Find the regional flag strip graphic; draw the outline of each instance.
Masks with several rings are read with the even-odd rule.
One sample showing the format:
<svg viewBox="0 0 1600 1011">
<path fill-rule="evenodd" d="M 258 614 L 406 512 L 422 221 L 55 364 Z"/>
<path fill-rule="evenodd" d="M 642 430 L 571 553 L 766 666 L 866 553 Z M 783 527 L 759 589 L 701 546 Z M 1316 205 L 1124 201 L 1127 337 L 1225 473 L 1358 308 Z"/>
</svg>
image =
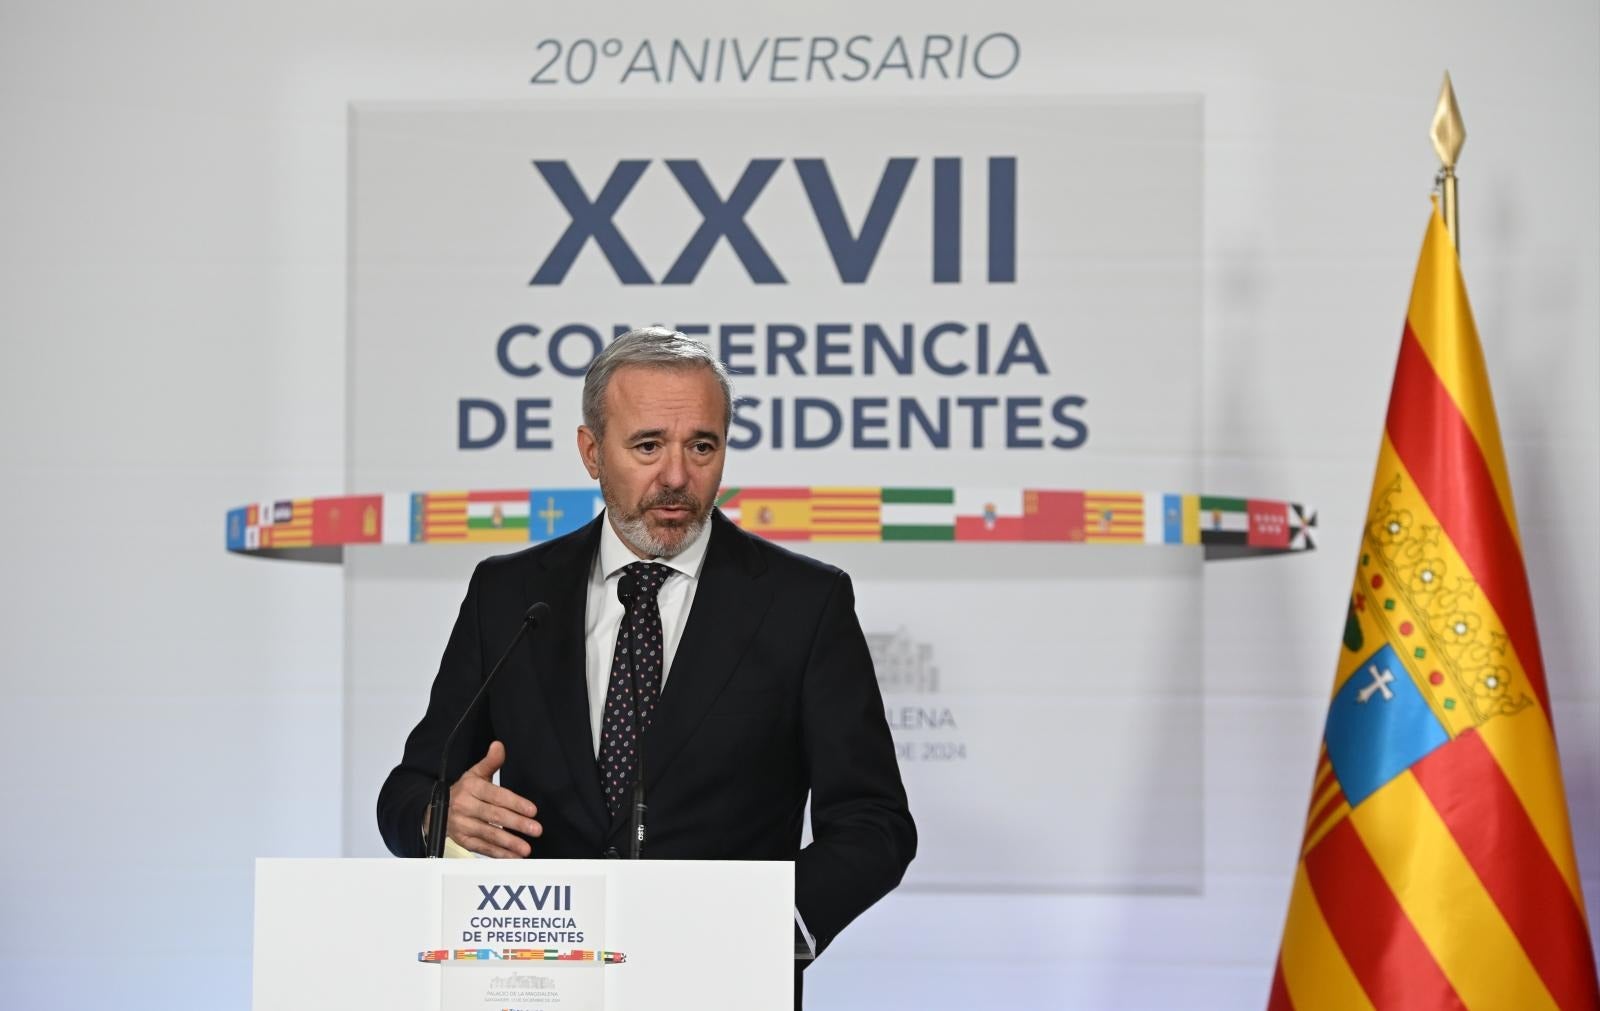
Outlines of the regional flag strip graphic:
<svg viewBox="0 0 1600 1011">
<path fill-rule="evenodd" d="M 1370 1008 L 1437 1009 L 1600 1009 L 1600 990 L 1565 802 L 1547 688 L 1505 461 L 1479 342 L 1451 240 L 1436 210 L 1426 233 L 1409 306 L 1282 938 L 1268 1001 L 1270 1011 Z M 1267 502 L 1201 499 L 1201 528 L 1293 545 L 1298 532 Z"/>
<path fill-rule="evenodd" d="M 720 489 L 715 503 L 732 523 L 771 540 L 822 542 L 857 541 L 1030 542 L 1190 546 L 1228 550 L 1231 557 L 1314 550 L 1317 514 L 1299 503 L 1178 493 L 1007 488 L 765 487 L 739 486 Z M 428 491 L 280 501 L 229 510 L 225 545 L 232 552 L 287 555 L 315 560 L 339 560 L 337 549 L 356 544 L 540 543 L 577 530 L 603 512 L 604 501 L 597 488 L 545 489 Z"/>
<path fill-rule="evenodd" d="M 484 948 L 463 948 L 459 949 L 432 949 L 418 952 L 416 957 L 418 962 L 430 964 L 441 964 L 447 962 L 526 961 L 581 962 L 614 965 L 626 963 L 626 954 L 616 951 L 573 949 L 563 951 L 556 949 L 510 948 L 498 949 Z"/>
</svg>

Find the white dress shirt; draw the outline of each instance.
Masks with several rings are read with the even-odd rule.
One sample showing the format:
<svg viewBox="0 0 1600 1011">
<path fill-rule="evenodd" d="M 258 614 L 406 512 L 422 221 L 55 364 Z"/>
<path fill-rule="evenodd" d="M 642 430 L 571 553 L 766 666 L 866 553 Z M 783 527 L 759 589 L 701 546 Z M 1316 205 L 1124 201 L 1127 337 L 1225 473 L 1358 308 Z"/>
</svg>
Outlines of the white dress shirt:
<svg viewBox="0 0 1600 1011">
<path fill-rule="evenodd" d="M 626 611 L 617 594 L 623 568 L 641 559 L 628 548 L 614 530 L 607 514 L 602 524 L 599 549 L 591 568 L 585 608 L 585 667 L 593 748 L 598 757 L 602 724 L 617 636 Z M 674 557 L 649 559 L 673 570 L 659 590 L 658 601 L 664 639 L 662 685 L 663 690 L 695 596 L 712 526 L 708 519 L 696 539 Z"/>
</svg>

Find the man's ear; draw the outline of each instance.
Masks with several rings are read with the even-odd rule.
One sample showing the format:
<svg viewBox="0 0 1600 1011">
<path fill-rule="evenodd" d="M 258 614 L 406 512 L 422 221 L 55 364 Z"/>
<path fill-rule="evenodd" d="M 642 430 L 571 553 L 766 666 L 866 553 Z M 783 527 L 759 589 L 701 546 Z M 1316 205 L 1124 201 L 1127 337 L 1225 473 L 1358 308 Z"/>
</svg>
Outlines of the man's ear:
<svg viewBox="0 0 1600 1011">
<path fill-rule="evenodd" d="M 579 426 L 577 433 L 577 440 L 580 457 L 591 479 L 598 479 L 599 473 L 599 438 L 586 426 Z"/>
</svg>

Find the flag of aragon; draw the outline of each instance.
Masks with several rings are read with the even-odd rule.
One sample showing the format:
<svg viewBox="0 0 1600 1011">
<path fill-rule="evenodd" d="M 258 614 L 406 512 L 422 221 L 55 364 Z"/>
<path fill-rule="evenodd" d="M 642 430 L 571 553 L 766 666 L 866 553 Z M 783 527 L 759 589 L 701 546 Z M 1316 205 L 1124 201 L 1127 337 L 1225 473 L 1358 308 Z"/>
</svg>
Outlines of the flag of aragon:
<svg viewBox="0 0 1600 1011">
<path fill-rule="evenodd" d="M 1424 240 L 1403 335 L 1304 834 L 1269 1000 L 1270 1011 L 1338 1009 L 1584 1009 L 1600 1008 L 1595 963 L 1572 842 L 1547 690 L 1508 475 L 1481 350 L 1452 243 L 1436 209 Z"/>
</svg>

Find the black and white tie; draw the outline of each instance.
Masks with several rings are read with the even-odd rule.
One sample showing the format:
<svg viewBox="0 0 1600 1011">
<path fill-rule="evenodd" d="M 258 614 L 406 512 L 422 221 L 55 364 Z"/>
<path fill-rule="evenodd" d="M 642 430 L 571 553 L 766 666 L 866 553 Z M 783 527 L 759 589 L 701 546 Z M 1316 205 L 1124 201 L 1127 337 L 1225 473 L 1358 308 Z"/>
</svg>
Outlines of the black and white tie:
<svg viewBox="0 0 1600 1011">
<path fill-rule="evenodd" d="M 626 805 L 638 768 L 642 734 L 648 729 L 660 693 L 663 669 L 664 641 L 657 594 L 673 570 L 655 562 L 633 562 L 624 568 L 618 587 L 618 596 L 626 611 L 618 631 L 602 723 L 598 764 L 608 809 L 614 817 Z"/>
</svg>

